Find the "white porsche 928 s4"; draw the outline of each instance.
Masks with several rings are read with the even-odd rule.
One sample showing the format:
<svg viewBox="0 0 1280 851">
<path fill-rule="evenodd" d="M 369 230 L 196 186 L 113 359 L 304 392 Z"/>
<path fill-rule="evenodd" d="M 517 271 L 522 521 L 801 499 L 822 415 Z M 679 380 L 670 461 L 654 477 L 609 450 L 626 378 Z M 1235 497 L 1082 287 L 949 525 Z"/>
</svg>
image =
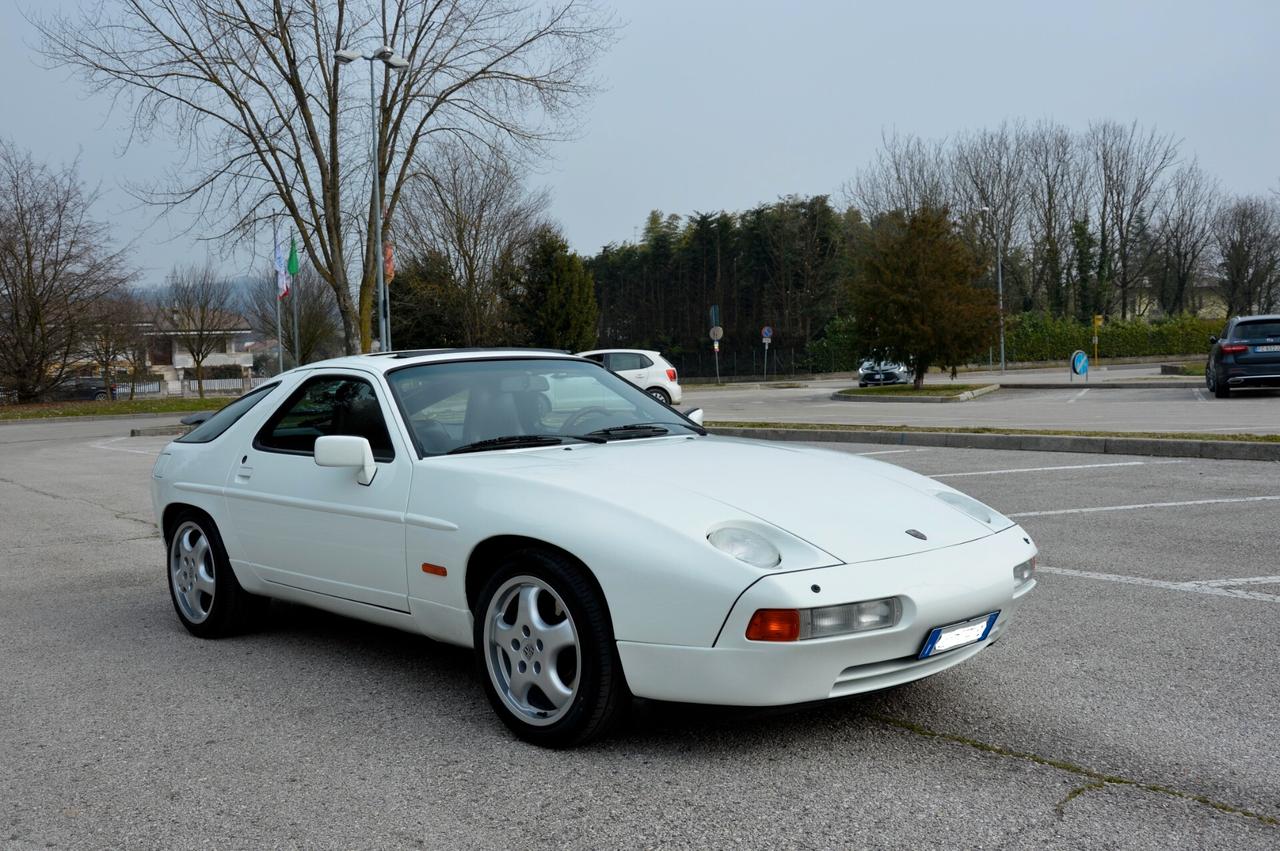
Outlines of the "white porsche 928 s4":
<svg viewBox="0 0 1280 851">
<path fill-rule="evenodd" d="M 1023 529 L 987 506 L 931 479 L 876 461 L 836 452 L 706 435 L 697 413 L 687 418 L 594 362 L 563 353 L 531 350 L 441 350 L 348 357 L 298 368 L 234 401 L 164 449 L 154 465 L 152 495 L 168 553 L 168 582 L 176 613 L 190 633 L 211 639 L 241 630 L 272 596 L 473 648 L 489 699 L 500 718 L 521 738 L 550 747 L 578 744 L 606 731 L 631 697 L 740 706 L 784 705 L 839 697 L 918 680 L 971 658 L 1004 632 L 1020 599 L 1034 587 L 1035 547 Z"/>
</svg>

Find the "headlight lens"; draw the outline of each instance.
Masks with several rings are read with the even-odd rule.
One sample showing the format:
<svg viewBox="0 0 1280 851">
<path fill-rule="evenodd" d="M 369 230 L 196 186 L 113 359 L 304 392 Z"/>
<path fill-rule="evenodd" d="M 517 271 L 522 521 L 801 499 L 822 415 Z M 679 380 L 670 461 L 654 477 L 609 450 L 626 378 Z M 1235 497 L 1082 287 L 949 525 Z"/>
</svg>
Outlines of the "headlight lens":
<svg viewBox="0 0 1280 851">
<path fill-rule="evenodd" d="M 1016 584 L 1020 585 L 1029 581 L 1033 578 L 1036 564 L 1036 559 L 1034 556 L 1030 559 L 1013 567 L 1013 574 Z"/>
<path fill-rule="evenodd" d="M 842 635 L 881 629 L 894 626 L 900 618 L 902 607 L 899 598 L 893 597 L 832 606 L 804 609 L 762 609 L 755 612 L 747 627 L 746 639 L 756 641 L 793 641 Z"/>
<path fill-rule="evenodd" d="M 718 549 L 744 562 L 757 567 L 768 568 L 776 566 L 781 561 L 781 555 L 777 548 L 760 534 L 737 527 L 725 527 L 711 532 L 708 536 L 709 542 Z"/>
</svg>

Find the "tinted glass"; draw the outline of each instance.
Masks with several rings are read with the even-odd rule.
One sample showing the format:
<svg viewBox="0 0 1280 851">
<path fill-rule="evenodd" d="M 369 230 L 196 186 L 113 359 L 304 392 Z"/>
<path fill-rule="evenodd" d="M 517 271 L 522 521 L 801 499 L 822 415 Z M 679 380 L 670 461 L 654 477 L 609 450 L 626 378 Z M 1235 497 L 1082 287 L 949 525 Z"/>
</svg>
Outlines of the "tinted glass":
<svg viewBox="0 0 1280 851">
<path fill-rule="evenodd" d="M 670 424 L 672 434 L 691 434 L 688 424 L 681 417 L 633 385 L 594 364 L 586 361 L 530 358 L 506 360 L 486 360 L 418 365 L 389 372 L 387 379 L 424 456 L 442 454 L 466 444 L 501 437 L 529 435 L 573 435 L 621 425 L 658 422 Z"/>
<path fill-rule="evenodd" d="M 193 443 L 207 443 L 221 435 L 279 384 L 273 383 L 258 388 L 242 396 L 224 407 L 187 434 L 178 438 L 176 442 Z"/>
<path fill-rule="evenodd" d="M 332 435 L 361 436 L 369 441 L 375 460 L 388 462 L 395 457 L 384 417 L 372 385 L 366 380 L 348 377 L 329 376 L 312 378 L 296 391 L 267 422 L 259 434 L 255 444 L 259 449 L 311 455 L 317 437 Z"/>
<path fill-rule="evenodd" d="M 643 369 L 652 363 L 647 357 L 634 353 L 609 353 L 607 362 L 608 368 L 616 372 Z"/>
<path fill-rule="evenodd" d="M 1280 321 L 1255 321 L 1253 322 L 1241 322 L 1237 324 L 1234 333 L 1234 339 L 1241 340 L 1263 340 L 1280 337 Z"/>
</svg>

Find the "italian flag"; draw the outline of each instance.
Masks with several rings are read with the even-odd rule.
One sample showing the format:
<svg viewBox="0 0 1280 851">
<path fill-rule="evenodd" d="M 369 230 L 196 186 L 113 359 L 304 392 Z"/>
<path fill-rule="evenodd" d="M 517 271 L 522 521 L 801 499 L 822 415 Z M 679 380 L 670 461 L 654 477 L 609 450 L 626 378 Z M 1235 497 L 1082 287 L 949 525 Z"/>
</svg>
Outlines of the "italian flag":
<svg viewBox="0 0 1280 851">
<path fill-rule="evenodd" d="M 277 299 L 281 300 L 290 295 L 292 282 L 299 272 L 299 260 L 296 243 L 296 238 L 291 237 L 290 244 L 290 250 L 286 261 L 282 244 L 276 243 L 275 250 L 274 265 L 277 275 L 278 294 Z"/>
</svg>

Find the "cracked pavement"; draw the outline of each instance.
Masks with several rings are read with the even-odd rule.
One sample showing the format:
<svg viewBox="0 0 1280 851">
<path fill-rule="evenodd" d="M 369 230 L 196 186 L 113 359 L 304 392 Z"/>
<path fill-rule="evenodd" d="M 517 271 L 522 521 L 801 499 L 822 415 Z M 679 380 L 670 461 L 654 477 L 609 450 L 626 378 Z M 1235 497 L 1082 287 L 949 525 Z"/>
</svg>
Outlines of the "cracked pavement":
<svg viewBox="0 0 1280 851">
<path fill-rule="evenodd" d="M 567 754 L 516 743 L 492 715 L 464 651 L 304 608 L 277 604 L 262 631 L 225 642 L 201 642 L 181 630 L 170 607 L 147 491 L 149 464 L 165 438 L 126 439 L 129 421 L 0 426 L 0 847 L 260 847 L 799 848 L 1275 848 L 1280 846 L 1279 663 L 1272 651 L 1280 601 L 1197 592 L 1197 586 L 1273 589 L 1261 580 L 1276 574 L 1277 501 L 1026 517 L 1048 571 L 1004 639 L 966 663 L 920 683 L 830 704 L 774 713 L 641 703 L 619 736 Z M 972 474 L 948 481 L 1007 513 L 1280 493 L 1274 465 L 1201 461 L 1088 468 L 1122 459 L 1081 455 L 840 445 L 930 474 Z M 1108 581 L 1107 574 L 1153 580 L 1155 584 Z"/>
</svg>

